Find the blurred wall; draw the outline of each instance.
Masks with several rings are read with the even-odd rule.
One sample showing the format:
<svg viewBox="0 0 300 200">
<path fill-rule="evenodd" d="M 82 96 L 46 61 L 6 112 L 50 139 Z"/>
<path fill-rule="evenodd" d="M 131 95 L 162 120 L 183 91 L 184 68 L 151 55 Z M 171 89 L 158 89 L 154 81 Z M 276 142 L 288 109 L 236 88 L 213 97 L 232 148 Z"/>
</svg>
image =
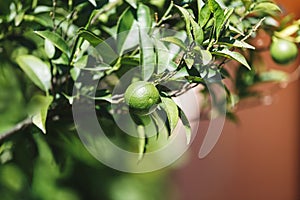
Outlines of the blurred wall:
<svg viewBox="0 0 300 200">
<path fill-rule="evenodd" d="M 171 180 L 173 184 L 178 189 L 180 194 L 173 195 L 172 200 L 285 200 L 300 200 L 300 186 L 299 182 L 300 176 L 299 170 L 300 132 L 300 81 L 298 80 L 275 94 L 272 105 L 266 106 L 259 106 L 237 112 L 241 122 L 237 125 L 230 122 L 226 123 L 221 137 L 213 151 L 205 158 L 201 160 L 198 158 L 198 154 L 208 122 L 201 122 L 199 133 L 192 146 L 192 151 L 189 156 L 190 160 L 181 168 L 174 173 Z M 294 12 L 296 17 L 300 19 L 300 8 L 298 1 L 290 0 L 278 1 L 287 11 Z M 269 53 L 266 51 L 264 57 L 269 65 L 276 68 L 281 66 L 276 66 L 271 60 Z M 296 66 L 300 64 L 300 58 L 299 60 L 290 66 L 286 67 L 287 71 L 292 71 Z"/>
</svg>

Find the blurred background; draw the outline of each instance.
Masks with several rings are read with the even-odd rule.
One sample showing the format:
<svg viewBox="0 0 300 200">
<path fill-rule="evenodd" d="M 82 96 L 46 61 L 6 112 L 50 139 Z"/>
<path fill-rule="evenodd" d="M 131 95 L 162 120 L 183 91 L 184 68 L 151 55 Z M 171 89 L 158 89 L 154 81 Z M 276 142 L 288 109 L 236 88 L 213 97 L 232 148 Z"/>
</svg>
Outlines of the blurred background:
<svg viewBox="0 0 300 200">
<path fill-rule="evenodd" d="M 202 143 L 203 135 L 206 131 L 208 122 L 201 122 L 199 132 L 192 146 L 192 151 L 189 156 L 190 160 L 172 175 L 172 182 L 179 191 L 181 197 L 174 197 L 170 199 L 187 200 L 264 200 L 268 199 L 277 200 L 299 200 L 300 198 L 300 129 L 300 82 L 299 80 L 290 84 L 285 88 L 275 93 L 272 97 L 272 104 L 268 105 L 264 105 L 246 106 L 236 113 L 241 121 L 237 125 L 230 122 L 226 123 L 221 137 L 213 150 L 206 158 L 202 159 L 198 158 L 199 149 Z M 300 17 L 300 8 L 297 1 L 291 0 L 276 0 L 284 11 L 293 13 L 297 19 Z M 263 56 L 269 68 L 283 68 L 273 63 L 268 52 L 262 52 Z M 286 67 L 287 71 L 292 72 L 300 63 L 299 58 L 296 62 Z"/>
</svg>

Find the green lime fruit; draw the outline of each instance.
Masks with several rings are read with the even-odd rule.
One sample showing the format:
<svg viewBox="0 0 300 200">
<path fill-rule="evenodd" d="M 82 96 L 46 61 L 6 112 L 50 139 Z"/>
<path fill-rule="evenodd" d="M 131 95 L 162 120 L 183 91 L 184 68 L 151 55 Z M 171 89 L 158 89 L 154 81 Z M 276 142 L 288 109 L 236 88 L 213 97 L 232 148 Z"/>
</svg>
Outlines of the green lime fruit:
<svg viewBox="0 0 300 200">
<path fill-rule="evenodd" d="M 279 64 L 284 65 L 291 63 L 294 59 L 295 60 L 298 54 L 298 49 L 296 44 L 292 42 L 282 39 L 274 39 L 271 45 L 270 50 L 271 55 L 274 61 Z"/>
<path fill-rule="evenodd" d="M 128 106 L 130 111 L 135 114 L 141 115 L 145 115 L 149 114 L 155 110 L 157 106 L 157 105 L 160 101 L 160 97 L 159 92 L 156 87 L 152 83 L 143 81 L 138 81 L 129 85 L 125 92 L 125 101 Z"/>
</svg>

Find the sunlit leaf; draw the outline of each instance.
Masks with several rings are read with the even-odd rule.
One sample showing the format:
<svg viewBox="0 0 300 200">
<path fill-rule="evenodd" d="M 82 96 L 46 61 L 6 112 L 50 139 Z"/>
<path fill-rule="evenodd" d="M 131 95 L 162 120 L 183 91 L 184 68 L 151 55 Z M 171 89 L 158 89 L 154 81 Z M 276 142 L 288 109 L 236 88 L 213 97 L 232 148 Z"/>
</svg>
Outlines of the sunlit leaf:
<svg viewBox="0 0 300 200">
<path fill-rule="evenodd" d="M 279 82 L 283 82 L 287 81 L 289 77 L 287 73 L 279 70 L 268 70 L 270 71 L 261 72 L 259 75 L 259 77 L 260 81 L 265 82 L 274 82 L 272 81 Z"/>
<path fill-rule="evenodd" d="M 130 35 L 130 31 L 133 27 L 134 21 L 135 23 L 135 18 L 130 8 L 127 8 L 122 14 L 119 19 L 117 26 L 117 34 L 118 32 L 117 41 L 117 48 L 119 55 L 122 55 L 125 49 L 126 39 L 127 41 L 128 37 L 132 37 L 132 35 Z M 132 39 L 134 39 L 133 37 Z"/>
<path fill-rule="evenodd" d="M 157 73 L 159 74 L 166 71 L 164 70 L 168 69 L 167 68 L 170 62 L 170 53 L 168 49 L 162 42 L 158 40 L 154 40 L 155 45 L 155 49 L 157 62 Z"/>
<path fill-rule="evenodd" d="M 221 44 L 226 45 L 230 47 L 246 48 L 249 49 L 255 49 L 255 47 L 247 43 L 246 42 L 231 38 L 227 37 L 223 38 L 218 41 L 218 44 Z"/>
<path fill-rule="evenodd" d="M 204 34 L 202 29 L 192 18 L 191 23 L 193 30 L 192 29 L 193 33 L 194 39 L 197 45 L 201 45 L 203 42 L 204 38 Z"/>
<path fill-rule="evenodd" d="M 210 7 L 209 9 L 209 4 L 207 3 L 205 3 L 203 7 L 202 7 L 200 12 L 200 16 L 198 20 L 198 23 L 201 25 L 201 29 L 202 28 L 206 25 L 210 18 L 211 14 Z"/>
<path fill-rule="evenodd" d="M 47 39 L 45 39 L 44 42 L 44 48 L 46 53 L 48 57 L 48 58 L 52 59 L 55 54 L 55 48 L 52 43 L 52 42 Z"/>
<path fill-rule="evenodd" d="M 49 31 L 35 31 L 35 33 L 42 37 L 42 38 L 47 39 L 52 42 L 54 46 L 55 46 L 59 49 L 64 53 L 70 57 L 70 50 L 68 45 L 62 37 L 56 33 Z"/>
<path fill-rule="evenodd" d="M 180 47 L 184 50 L 188 49 L 187 48 L 183 41 L 182 41 L 176 37 L 175 37 L 169 36 L 171 37 L 166 37 L 159 39 L 162 41 L 169 42 L 174 44 Z"/>
<path fill-rule="evenodd" d="M 137 7 L 137 0 L 124 0 L 134 8 L 136 9 Z"/>
<path fill-rule="evenodd" d="M 97 5 L 96 0 L 88 0 L 95 8 Z"/>
<path fill-rule="evenodd" d="M 179 120 L 179 116 L 178 107 L 176 103 L 170 98 L 165 97 L 161 97 L 161 101 L 162 101 L 160 105 L 165 112 L 166 112 L 168 120 L 170 127 L 170 132 L 172 133 L 175 128 L 176 127 Z"/>
<path fill-rule="evenodd" d="M 175 5 L 183 15 L 186 25 L 186 30 L 188 37 L 190 41 L 188 42 L 192 42 L 193 40 L 191 32 L 191 20 L 193 19 L 189 12 L 184 8 L 179 6 Z"/>
<path fill-rule="evenodd" d="M 53 98 L 52 96 L 48 96 L 36 95 L 30 101 L 29 105 L 30 109 L 29 114 L 32 118 L 32 122 L 44 133 L 46 133 L 46 122 L 48 110 L 53 100 Z"/>
<path fill-rule="evenodd" d="M 224 17 L 224 12 L 220 5 L 215 1 L 217 0 L 208 0 L 208 4 L 210 9 L 210 12 L 213 13 L 214 20 L 214 24 L 215 30 L 216 40 L 218 40 L 220 34 L 222 29 L 223 29 L 223 24 L 225 16 Z"/>
<path fill-rule="evenodd" d="M 140 29 L 139 28 L 140 47 L 140 61 L 142 68 L 142 76 L 143 80 L 148 80 L 152 75 L 155 69 L 156 57 L 156 55 L 154 51 L 154 47 L 153 43 L 151 39 L 145 31 L 146 30 Z"/>
<path fill-rule="evenodd" d="M 37 86 L 41 89 L 47 92 L 50 89 L 51 85 L 51 73 L 50 69 L 47 64 L 43 62 L 43 61 L 36 57 L 31 55 L 21 55 L 16 58 L 16 61 L 21 68 L 36 86 Z"/>
<path fill-rule="evenodd" d="M 272 15 L 279 14 L 277 13 L 281 12 L 281 10 L 278 5 L 274 4 L 276 3 L 268 2 L 258 2 L 256 6 L 252 9 L 251 13 L 264 13 Z"/>
<path fill-rule="evenodd" d="M 241 54 L 237 52 L 231 51 L 228 49 L 221 49 L 223 50 L 212 52 L 212 54 L 213 54 L 221 56 L 228 58 L 233 59 L 237 61 L 242 64 L 249 69 L 251 69 L 251 68 L 248 63 L 245 57 Z"/>
<path fill-rule="evenodd" d="M 80 28 L 78 32 L 78 35 L 86 40 L 92 45 L 95 47 L 96 46 L 102 42 L 103 42 L 103 40 L 92 32 L 88 30 L 83 29 L 85 28 Z"/>
<path fill-rule="evenodd" d="M 137 18 L 139 23 L 139 27 L 147 30 L 147 33 L 152 25 L 152 18 L 149 7 L 141 3 L 140 3 L 138 7 L 137 14 Z"/>
<path fill-rule="evenodd" d="M 142 160 L 143 156 L 146 151 L 146 141 L 147 139 L 145 133 L 145 127 L 142 125 L 138 125 L 137 127 L 137 131 L 139 135 L 137 136 L 139 136 L 138 151 L 138 156 L 139 154 L 138 159 L 139 161 Z"/>
</svg>

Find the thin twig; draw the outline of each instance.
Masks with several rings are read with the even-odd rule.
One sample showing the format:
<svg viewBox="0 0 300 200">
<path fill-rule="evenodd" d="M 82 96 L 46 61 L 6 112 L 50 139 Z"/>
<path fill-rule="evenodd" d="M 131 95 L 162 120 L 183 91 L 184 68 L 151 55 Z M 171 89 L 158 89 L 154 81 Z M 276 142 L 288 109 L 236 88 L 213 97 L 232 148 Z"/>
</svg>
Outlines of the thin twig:
<svg viewBox="0 0 300 200">
<path fill-rule="evenodd" d="M 55 23 L 56 8 L 57 4 L 56 0 L 52 0 L 52 13 L 51 17 L 53 22 L 53 31 L 56 31 L 57 27 Z"/>
<path fill-rule="evenodd" d="M 22 129 L 23 128 L 31 124 L 32 124 L 32 119 L 30 118 L 26 118 L 26 119 L 20 122 L 14 126 L 14 127 L 7 131 L 3 133 L 1 133 L 0 138 L 0 142 L 4 140 L 6 138 L 16 133 Z"/>
<path fill-rule="evenodd" d="M 107 12 L 111 10 L 115 7 L 120 3 L 123 1 L 121 0 L 116 0 L 118 1 L 114 1 L 110 3 L 109 3 L 101 9 L 99 11 L 91 20 L 90 24 L 92 24 L 92 25 L 96 23 L 96 21 L 99 17 L 102 14 Z"/>
</svg>

